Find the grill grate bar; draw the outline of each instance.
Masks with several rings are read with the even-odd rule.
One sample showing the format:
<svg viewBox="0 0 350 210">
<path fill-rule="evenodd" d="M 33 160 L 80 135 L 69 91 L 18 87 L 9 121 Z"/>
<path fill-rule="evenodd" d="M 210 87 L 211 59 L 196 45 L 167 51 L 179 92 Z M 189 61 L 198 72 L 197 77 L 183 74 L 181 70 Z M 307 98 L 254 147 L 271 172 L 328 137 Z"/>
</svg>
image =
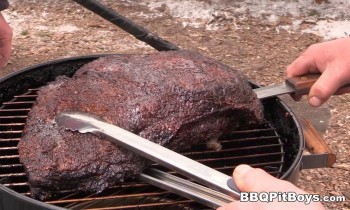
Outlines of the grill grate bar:
<svg viewBox="0 0 350 210">
<path fill-rule="evenodd" d="M 265 168 L 272 170 L 271 169 L 277 170 L 278 167 L 274 167 L 271 165 L 281 163 L 283 162 L 282 161 L 278 162 L 267 164 L 249 164 L 252 166 L 264 168 L 266 167 L 263 167 L 268 165 L 269 166 Z M 235 165 L 228 165 L 220 167 L 215 167 L 214 169 L 219 171 L 230 170 L 231 172 L 235 169 L 234 168 L 238 166 L 239 164 Z M 162 171 L 166 171 L 168 172 L 167 173 L 178 176 L 183 176 L 173 171 L 168 171 L 166 170 L 168 169 L 161 167 L 163 166 L 157 166 L 158 169 L 159 167 Z M 268 173 L 279 173 L 279 171 L 265 171 Z M 187 178 L 185 177 L 181 177 L 185 179 Z"/>
<path fill-rule="evenodd" d="M 130 183 L 113 186 L 112 185 L 109 189 L 123 188 L 136 187 L 140 187 L 148 185 L 149 184 L 141 183 L 132 183 L 128 182 Z M 18 182 L 20 183 L 15 183 L 5 184 L 3 185 L 10 186 L 29 186 L 29 183 L 27 182 Z M 70 193 L 73 191 L 69 190 L 64 190 L 66 191 L 61 191 L 61 193 Z"/>
<path fill-rule="evenodd" d="M 0 113 L 2 113 L 2 114 L 7 112 L 11 112 L 11 113 L 15 112 L 19 112 L 24 111 L 29 112 L 30 110 L 30 108 L 22 108 L 18 109 L 0 109 Z"/>
<path fill-rule="evenodd" d="M 138 209 L 144 207 L 142 208 L 158 207 L 173 206 L 175 205 L 192 203 L 194 202 L 190 200 L 182 200 L 184 201 L 179 201 L 163 202 L 144 204 L 128 205 L 118 206 L 119 207 L 114 206 L 110 207 L 106 207 L 100 208 L 101 207 L 95 208 L 88 208 L 85 210 L 111 210 L 128 209 Z"/>
<path fill-rule="evenodd" d="M 80 192 L 76 192 L 72 193 L 69 193 L 68 195 L 61 198 L 55 201 L 66 200 L 67 200 L 73 197 L 78 195 L 79 193 Z M 90 197 L 96 194 L 91 194 L 90 196 L 86 196 L 86 197 Z M 51 201 L 46 201 L 46 203 L 49 202 Z M 67 208 L 69 207 L 67 206 L 66 206 Z"/>
<path fill-rule="evenodd" d="M 8 165 L 0 165 L 0 169 L 9 168 L 19 167 L 23 167 L 23 165 L 21 164 L 12 164 Z"/>
<path fill-rule="evenodd" d="M 262 167 L 268 165 L 279 165 L 283 163 L 283 161 L 277 161 L 275 162 L 268 162 L 264 163 L 250 164 L 249 165 L 253 167 Z M 232 165 L 228 166 L 218 167 L 214 168 L 217 170 L 222 170 L 229 169 L 233 171 L 234 168 L 238 166 L 239 165 L 233 165 L 231 166 Z"/>
<path fill-rule="evenodd" d="M 280 136 L 261 136 L 259 137 L 243 138 L 230 139 L 226 139 L 220 140 L 220 143 L 224 143 L 239 142 L 253 141 L 268 140 L 274 140 L 280 138 Z"/>
<path fill-rule="evenodd" d="M 29 95 L 20 95 L 13 97 L 16 99 L 20 99 L 18 100 L 22 99 L 33 98 L 35 98 L 39 95 L 31 95 L 27 94 Z"/>
<path fill-rule="evenodd" d="M 95 201 L 99 200 L 114 199 L 127 198 L 136 197 L 153 196 L 157 196 L 167 194 L 169 193 L 167 191 L 163 191 L 162 192 L 158 192 L 140 193 L 136 193 L 119 195 L 115 195 L 96 197 L 84 198 L 72 199 L 62 200 L 52 201 L 48 201 L 44 203 L 53 204 L 58 204 L 76 202 Z"/>
<path fill-rule="evenodd" d="M 0 139 L 0 143 L 3 142 L 4 143 L 6 142 L 17 141 L 15 142 L 20 141 L 20 138 L 8 138 L 6 139 Z"/>
<path fill-rule="evenodd" d="M 22 132 L 23 131 L 15 130 L 9 130 L 5 131 L 0 131 L 0 135 L 5 134 L 21 134 Z"/>
<path fill-rule="evenodd" d="M 0 119 L 25 119 L 28 117 L 25 115 L 19 115 L 15 116 L 0 116 Z"/>
<path fill-rule="evenodd" d="M 4 102 L 3 105 L 24 105 L 22 106 L 27 105 L 34 105 L 32 104 L 36 101 L 13 101 L 11 102 Z"/>
<path fill-rule="evenodd" d="M 139 188 L 147 186 L 149 186 L 149 184 L 143 183 L 130 182 L 126 184 L 120 184 L 113 186 L 109 187 L 108 190 L 111 191 L 116 192 L 113 190 L 116 190 L 126 188 Z M 63 194 L 70 194 L 65 196 L 66 197 L 57 198 L 57 200 L 63 200 L 66 198 L 74 196 L 74 195 L 78 193 L 74 190 L 65 190 L 60 192 Z M 29 187 L 29 183 L 27 182 L 23 182 L 21 183 L 22 185 L 20 186 L 24 186 Z M 24 192 L 26 193 L 21 193 L 28 196 L 31 196 L 31 192 Z M 86 197 L 88 197 L 94 195 L 96 194 L 90 194 L 89 196 L 84 196 Z M 100 195 L 95 195 L 98 196 Z"/>
<path fill-rule="evenodd" d="M 3 184 L 5 187 L 9 187 L 9 188 L 18 186 L 22 187 L 25 186 L 25 187 L 29 186 L 28 182 L 19 182 L 17 183 Z"/>
<path fill-rule="evenodd" d="M 17 147 L 0 147 L 0 153 L 1 151 L 12 150 L 17 150 Z"/>
<path fill-rule="evenodd" d="M 0 123 L 0 127 L 4 127 L 17 126 L 23 126 L 26 124 L 24 123 Z"/>
<path fill-rule="evenodd" d="M 276 152 L 274 153 L 268 153 L 258 154 L 250 155 L 240 156 L 232 157 L 216 158 L 210 158 L 197 160 L 198 162 L 203 163 L 213 161 L 219 161 L 235 159 L 249 158 L 253 158 L 269 156 L 274 155 L 282 155 L 285 153 L 281 152 Z"/>
<path fill-rule="evenodd" d="M 0 174 L 0 178 L 5 177 L 25 177 L 26 175 L 26 173 L 13 173 L 11 174 Z"/>
<path fill-rule="evenodd" d="M 5 156 L 0 156 L 0 160 L 5 159 L 19 159 L 19 155 L 9 155 Z"/>
<path fill-rule="evenodd" d="M 267 128 L 255 129 L 239 130 L 234 131 L 230 132 L 230 135 L 235 134 L 250 134 L 264 132 L 275 131 L 275 129 L 271 127 L 272 128 Z M 269 123 L 265 123 L 267 124 Z M 266 125 L 268 126 L 270 125 Z"/>
<path fill-rule="evenodd" d="M 230 149 L 222 149 L 218 151 L 208 150 L 197 152 L 191 152 L 181 153 L 184 155 L 193 155 L 197 154 L 212 153 L 222 153 L 227 152 L 240 151 L 245 150 L 260 149 L 268 147 L 269 148 L 275 147 L 279 147 L 283 145 L 284 144 L 278 143 L 280 144 L 274 144 L 264 145 L 254 146 L 242 147 L 238 147 Z"/>
</svg>

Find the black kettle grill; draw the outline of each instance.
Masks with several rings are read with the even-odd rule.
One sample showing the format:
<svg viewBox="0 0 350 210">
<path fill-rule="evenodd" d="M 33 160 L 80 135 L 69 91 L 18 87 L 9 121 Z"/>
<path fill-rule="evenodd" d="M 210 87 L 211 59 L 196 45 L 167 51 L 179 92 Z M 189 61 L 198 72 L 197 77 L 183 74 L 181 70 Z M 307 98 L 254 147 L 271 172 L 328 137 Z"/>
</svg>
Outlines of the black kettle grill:
<svg viewBox="0 0 350 210">
<path fill-rule="evenodd" d="M 71 191 L 62 192 L 52 200 L 42 201 L 32 199 L 27 177 L 22 165 L 19 160 L 17 145 L 21 138 L 27 115 L 36 99 L 38 89 L 61 75 L 71 76 L 83 65 L 105 55 L 90 55 L 92 56 L 75 57 L 51 61 L 23 69 L 0 79 L 0 209 L 6 210 L 45 209 L 160 209 L 205 209 L 206 207 L 191 200 L 139 181 L 127 182 L 115 185 L 100 193 L 93 194 Z M 228 135 L 220 137 L 220 142 L 225 149 L 218 151 L 207 151 L 204 145 L 200 144 L 196 145 L 189 150 L 181 153 L 189 157 L 224 173 L 230 176 L 235 166 L 241 164 L 248 164 L 254 167 L 262 168 L 272 175 L 295 183 L 300 170 L 305 168 L 326 167 L 328 163 L 329 154 L 315 155 L 303 155 L 304 147 L 304 137 L 302 129 L 295 115 L 287 105 L 277 97 L 263 100 L 265 115 L 265 123 L 259 127 L 247 130 L 237 130 Z M 177 47 L 140 27 L 94 0 L 85 1 L 75 0 L 76 2 L 93 11 L 159 50 L 177 50 Z M 252 82 L 253 88 L 258 86 Z"/>
</svg>

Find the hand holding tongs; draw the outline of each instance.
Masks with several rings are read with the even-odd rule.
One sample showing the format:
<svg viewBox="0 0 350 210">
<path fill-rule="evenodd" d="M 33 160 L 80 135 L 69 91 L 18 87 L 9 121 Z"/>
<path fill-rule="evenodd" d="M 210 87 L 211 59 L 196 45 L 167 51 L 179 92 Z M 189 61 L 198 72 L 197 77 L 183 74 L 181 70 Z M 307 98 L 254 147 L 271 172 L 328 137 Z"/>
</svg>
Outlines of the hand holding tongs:
<svg viewBox="0 0 350 210">
<path fill-rule="evenodd" d="M 117 126 L 104 122 L 89 114 L 74 112 L 63 112 L 58 114 L 56 120 L 59 125 L 64 127 L 73 131 L 78 131 L 82 133 L 87 133 L 102 134 L 109 137 L 108 139 L 113 142 L 124 147 L 137 154 L 147 158 L 179 173 L 185 176 L 236 199 L 240 197 L 240 192 L 231 177 L 204 165 L 173 151 L 159 145 L 132 133 Z M 230 197 L 218 194 L 214 191 L 188 181 L 155 169 L 150 169 L 147 173 L 140 176 L 141 179 L 152 184 L 161 184 L 162 187 L 170 191 L 171 187 L 177 187 L 182 193 L 179 194 L 195 199 L 193 195 L 198 193 L 208 197 L 203 203 L 207 205 L 211 203 L 210 206 L 216 208 L 226 203 L 233 201 Z M 211 202 L 207 200 L 215 199 L 215 196 L 219 202 Z M 187 184 L 187 189 L 191 192 L 184 192 Z M 174 193 L 179 192 L 173 189 Z M 168 188 L 164 187 L 168 184 Z M 185 188 L 181 188 L 183 185 Z M 164 183 L 159 183 L 163 181 Z"/>
</svg>

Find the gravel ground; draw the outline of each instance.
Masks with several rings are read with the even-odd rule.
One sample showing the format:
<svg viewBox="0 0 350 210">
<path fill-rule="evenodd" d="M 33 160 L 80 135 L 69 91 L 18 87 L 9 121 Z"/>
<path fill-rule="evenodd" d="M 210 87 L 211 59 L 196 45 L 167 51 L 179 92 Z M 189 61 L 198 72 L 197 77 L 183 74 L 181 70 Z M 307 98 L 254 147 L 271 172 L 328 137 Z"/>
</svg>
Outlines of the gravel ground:
<svg viewBox="0 0 350 210">
<path fill-rule="evenodd" d="M 241 71 L 250 79 L 262 85 L 283 82 L 285 67 L 310 45 L 331 38 L 349 35 L 350 26 L 347 21 L 350 2 L 338 0 L 328 4 L 324 3 L 319 5 L 310 0 L 305 3 L 293 0 L 283 1 L 238 1 L 234 3 L 227 0 L 218 1 L 204 0 L 171 1 L 139 0 L 133 1 L 123 0 L 119 1 L 105 0 L 103 2 L 143 26 L 182 48 L 197 51 L 217 59 Z M 0 77 L 28 66 L 50 60 L 81 55 L 111 53 L 144 53 L 155 52 L 152 48 L 143 43 L 97 16 L 69 0 L 55 1 L 51 0 L 43 1 L 28 0 L 24 2 L 13 0 L 10 10 L 5 11 L 5 16 L 14 30 L 13 51 L 9 64 L 0 71 Z M 309 108 L 304 100 L 298 103 L 306 107 L 304 111 L 312 109 L 311 116 L 323 116 L 322 120 L 318 120 L 317 124 L 323 124 L 322 132 L 326 142 L 337 155 L 337 162 L 333 168 L 304 170 L 300 173 L 299 187 L 311 193 L 318 193 L 322 195 L 345 195 L 348 201 L 339 203 L 323 203 L 330 209 L 350 209 L 350 171 L 350 94 L 334 97 L 320 109 Z M 330 29 L 338 31 L 330 36 L 319 37 Z M 288 100 L 292 107 L 296 104 Z M 289 11 L 284 13 L 282 9 Z M 326 14 L 335 14 L 331 16 Z"/>
</svg>

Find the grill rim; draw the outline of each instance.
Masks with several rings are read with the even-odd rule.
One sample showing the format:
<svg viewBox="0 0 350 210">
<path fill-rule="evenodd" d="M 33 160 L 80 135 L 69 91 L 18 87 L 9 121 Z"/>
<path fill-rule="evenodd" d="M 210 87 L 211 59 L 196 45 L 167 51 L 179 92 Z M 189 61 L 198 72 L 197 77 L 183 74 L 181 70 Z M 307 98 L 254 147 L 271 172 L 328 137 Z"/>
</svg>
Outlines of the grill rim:
<svg viewBox="0 0 350 210">
<path fill-rule="evenodd" d="M 22 94 L 29 89 L 35 88 L 33 82 L 38 87 L 45 85 L 37 81 L 29 81 L 30 87 L 28 87 L 21 82 L 17 83 L 10 81 L 18 78 L 23 80 L 30 79 L 28 76 L 28 72 L 39 71 L 44 68 L 48 68 L 58 64 L 63 64 L 74 61 L 77 62 L 83 62 L 82 65 L 83 65 L 87 62 L 92 61 L 101 57 L 113 55 L 117 54 L 92 54 L 94 55 L 89 55 L 70 57 L 66 58 L 56 59 L 33 65 L 9 74 L 1 78 L 0 79 L 0 84 L 5 86 L 6 83 L 14 87 L 15 90 L 21 89 Z M 300 123 L 297 118 L 294 112 L 278 97 L 273 97 L 273 98 L 262 100 L 265 101 L 274 101 L 274 103 L 278 103 L 290 116 L 296 127 L 299 143 L 298 150 L 292 163 L 286 171 L 282 175 L 279 179 L 287 180 L 295 175 L 295 172 L 299 169 L 302 159 L 302 155 L 305 145 L 304 137 Z M 22 202 L 25 201 L 29 206 L 25 209 L 33 207 L 37 210 L 39 206 L 43 209 L 48 209 L 61 210 L 66 209 L 60 207 L 45 203 L 23 195 L 0 184 L 0 206 L 7 206 L 9 207 L 14 206 L 13 199 L 15 198 Z M 0 87 L 0 105 L 2 105 L 4 101 L 8 101 L 13 98 L 14 94 L 11 94 L 11 88 L 7 88 L 5 89 Z M 49 72 L 52 74 L 50 76 L 55 78 L 63 73 L 57 72 Z M 79 67 L 75 69 L 65 70 L 69 73 L 65 75 L 72 75 Z M 250 82 L 255 88 L 260 86 L 254 82 L 250 81 Z"/>
</svg>

